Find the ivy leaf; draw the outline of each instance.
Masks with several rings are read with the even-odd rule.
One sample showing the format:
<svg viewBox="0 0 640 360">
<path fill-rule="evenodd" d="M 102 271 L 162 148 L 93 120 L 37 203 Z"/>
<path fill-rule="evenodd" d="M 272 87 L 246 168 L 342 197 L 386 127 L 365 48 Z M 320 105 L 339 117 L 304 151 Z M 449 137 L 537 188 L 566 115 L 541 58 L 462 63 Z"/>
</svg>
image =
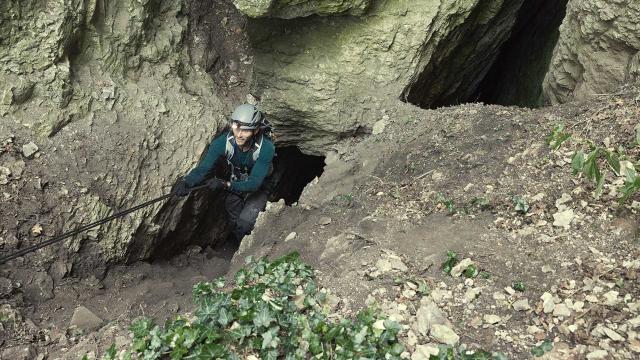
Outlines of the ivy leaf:
<svg viewBox="0 0 640 360">
<path fill-rule="evenodd" d="M 105 360 L 115 360 L 117 355 L 117 350 L 116 352 L 115 344 L 112 344 L 108 349 L 102 359 Z"/>
<path fill-rule="evenodd" d="M 254 325 L 259 328 L 260 327 L 268 327 L 271 322 L 275 320 L 270 313 L 268 305 L 262 303 L 258 311 L 256 313 L 253 320 Z"/>
<path fill-rule="evenodd" d="M 521 214 L 525 214 L 529 211 L 529 206 L 525 199 L 524 199 L 519 196 L 515 196 L 513 199 L 515 206 L 515 211 L 521 213 Z"/>
<path fill-rule="evenodd" d="M 154 326 L 153 320 L 149 319 L 142 318 L 142 319 L 135 320 L 129 328 L 129 330 L 133 333 L 134 337 L 138 339 L 146 337 Z"/>
<path fill-rule="evenodd" d="M 452 269 L 458 262 L 459 261 L 455 252 L 451 251 L 447 251 L 446 256 L 447 256 L 447 260 L 446 261 L 442 263 L 441 267 L 444 272 L 448 274 L 450 274 Z"/>
<path fill-rule="evenodd" d="M 640 124 L 635 126 L 635 141 L 636 145 L 640 145 Z"/>
<path fill-rule="evenodd" d="M 226 308 L 221 308 L 219 312 L 217 321 L 224 327 L 225 326 L 232 320 L 232 316 Z"/>
<path fill-rule="evenodd" d="M 464 276 L 467 278 L 475 278 L 478 274 L 479 272 L 477 268 L 474 264 L 470 264 L 463 272 L 463 276 Z"/>
<path fill-rule="evenodd" d="M 547 138 L 547 142 L 553 150 L 558 150 L 564 142 L 570 138 L 571 134 L 564 132 L 564 124 L 558 124 L 553 127 L 551 134 Z"/>
<path fill-rule="evenodd" d="M 526 286 L 522 281 L 518 281 L 513 283 L 512 288 L 517 291 L 523 292 L 526 291 Z"/>
</svg>

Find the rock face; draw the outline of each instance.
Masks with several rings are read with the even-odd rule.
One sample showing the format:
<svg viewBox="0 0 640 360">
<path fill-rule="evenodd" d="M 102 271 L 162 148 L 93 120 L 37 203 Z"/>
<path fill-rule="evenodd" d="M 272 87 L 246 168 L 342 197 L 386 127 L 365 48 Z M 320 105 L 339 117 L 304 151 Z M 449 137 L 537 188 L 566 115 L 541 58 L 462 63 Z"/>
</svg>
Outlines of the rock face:
<svg viewBox="0 0 640 360">
<path fill-rule="evenodd" d="M 323 153 L 334 142 L 344 137 L 370 132 L 373 125 L 384 117 L 385 102 L 402 98 L 424 107 L 468 97 L 473 92 L 497 55 L 500 47 L 508 38 L 523 1 L 454 1 L 395 0 L 374 3 L 363 17 L 315 17 L 289 20 L 269 19 L 257 19 L 249 22 L 249 30 L 255 50 L 255 70 L 263 107 L 277 125 L 281 125 L 278 141 L 285 144 L 296 142 L 308 153 Z"/>
<path fill-rule="evenodd" d="M 331 15 L 338 14 L 361 15 L 365 12 L 372 2 L 372 0 L 272 0 L 233 0 L 234 5 L 242 12 L 251 17 L 274 17 L 287 19 L 312 15 Z"/>
<path fill-rule="evenodd" d="M 229 110 L 215 95 L 216 86 L 210 76 L 204 72 L 198 59 L 189 61 L 189 45 L 184 41 L 189 24 L 182 0 L 45 1 L 47 0 L 1 1 L 0 6 L 0 137 L 4 140 L 6 134 L 14 134 L 18 142 L 25 144 L 32 140 L 38 144 L 40 157 L 27 161 L 26 171 L 32 173 L 40 169 L 48 184 L 37 198 L 50 199 L 47 204 L 52 222 L 61 226 L 46 235 L 50 236 L 105 217 L 115 212 L 168 192 L 175 181 L 194 165 Z M 154 246 L 153 239 L 158 229 L 152 217 L 161 207 L 157 204 L 65 242 L 62 253 L 89 252 L 83 259 L 98 263 L 121 260 L 129 256 L 132 238 L 140 239 L 135 256 L 146 256 Z M 56 259 L 58 246 L 41 251 L 45 261 Z M 0 189 L 6 193 L 18 193 L 16 181 Z M 0 164 L 11 159 L 0 152 Z M 213 57 L 202 55 L 200 61 L 209 61 Z M 2 213 L 2 218 L 14 214 Z M 17 234 L 19 229 L 8 228 Z"/>
<path fill-rule="evenodd" d="M 633 0 L 605 1 L 591 1 L 569 0 L 565 19 L 560 29 L 560 38 L 554 52 L 550 69 L 544 83 L 544 95 L 553 103 L 564 102 L 572 98 L 585 98 L 591 94 L 612 92 L 625 81 L 640 80 L 640 7 L 640 2 Z"/>
</svg>

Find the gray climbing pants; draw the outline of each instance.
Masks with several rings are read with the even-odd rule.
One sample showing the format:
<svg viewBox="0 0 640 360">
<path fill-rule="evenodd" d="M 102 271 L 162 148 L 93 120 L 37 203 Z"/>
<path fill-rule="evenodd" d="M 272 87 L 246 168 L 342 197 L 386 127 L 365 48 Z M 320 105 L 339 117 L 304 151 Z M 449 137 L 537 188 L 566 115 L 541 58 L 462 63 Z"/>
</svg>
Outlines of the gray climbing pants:
<svg viewBox="0 0 640 360">
<path fill-rule="evenodd" d="M 225 207 L 229 217 L 229 221 L 232 227 L 231 232 L 236 241 L 240 241 L 243 237 L 251 232 L 255 224 L 258 214 L 265 209 L 267 201 L 267 195 L 265 191 L 260 190 L 245 196 L 243 196 L 232 192 L 228 192 L 225 201 Z"/>
</svg>

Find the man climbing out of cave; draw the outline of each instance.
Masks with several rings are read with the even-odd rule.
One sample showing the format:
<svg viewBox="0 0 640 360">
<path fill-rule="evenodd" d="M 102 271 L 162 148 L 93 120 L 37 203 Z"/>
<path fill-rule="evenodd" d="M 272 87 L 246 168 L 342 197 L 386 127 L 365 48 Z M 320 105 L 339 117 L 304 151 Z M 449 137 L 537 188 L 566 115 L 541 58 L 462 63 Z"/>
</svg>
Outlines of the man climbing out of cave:
<svg viewBox="0 0 640 360">
<path fill-rule="evenodd" d="M 259 212 L 265 209 L 268 196 L 267 178 L 273 170 L 272 163 L 275 151 L 274 145 L 270 136 L 271 129 L 263 113 L 254 106 L 249 104 L 244 104 L 237 107 L 232 113 L 230 121 L 230 129 L 223 132 L 212 141 L 204 158 L 176 187 L 175 194 L 179 196 L 185 196 L 189 193 L 189 189 L 202 183 L 210 172 L 215 169 L 220 158 L 224 156 L 228 166 L 229 179 L 225 180 L 214 177 L 206 181 L 207 187 L 212 190 L 224 189 L 226 193 L 225 206 L 232 227 L 229 241 L 238 246 L 242 238 L 252 230 Z"/>
</svg>

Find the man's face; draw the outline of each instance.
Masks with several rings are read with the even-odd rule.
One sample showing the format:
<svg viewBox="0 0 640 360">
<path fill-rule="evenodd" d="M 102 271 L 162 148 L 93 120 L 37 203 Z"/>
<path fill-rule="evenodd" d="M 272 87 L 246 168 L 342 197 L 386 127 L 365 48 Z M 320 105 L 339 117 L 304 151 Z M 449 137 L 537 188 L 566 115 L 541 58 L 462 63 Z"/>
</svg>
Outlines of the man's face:
<svg viewBox="0 0 640 360">
<path fill-rule="evenodd" d="M 243 146 L 248 143 L 253 135 L 255 130 L 244 130 L 239 128 L 241 127 L 233 126 L 232 125 L 233 134 L 237 145 L 239 146 Z"/>
</svg>

